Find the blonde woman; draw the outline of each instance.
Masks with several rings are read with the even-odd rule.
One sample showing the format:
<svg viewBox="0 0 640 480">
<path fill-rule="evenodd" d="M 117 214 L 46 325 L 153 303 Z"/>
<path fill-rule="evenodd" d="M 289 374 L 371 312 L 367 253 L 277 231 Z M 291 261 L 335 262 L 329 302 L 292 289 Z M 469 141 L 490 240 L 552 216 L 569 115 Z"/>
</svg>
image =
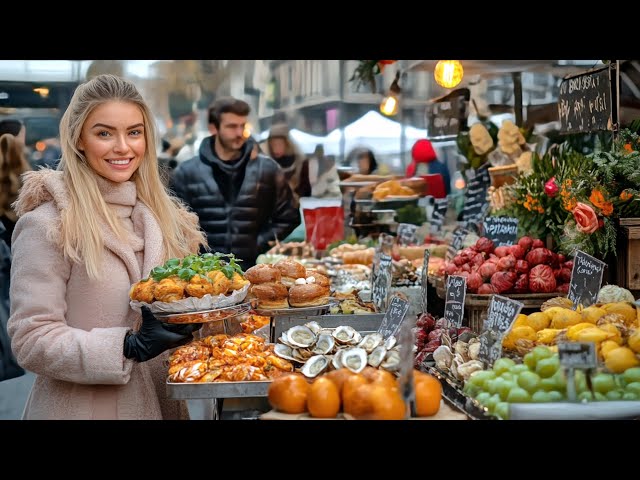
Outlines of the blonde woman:
<svg viewBox="0 0 640 480">
<path fill-rule="evenodd" d="M 79 86 L 61 120 L 60 131 L 62 158 L 57 170 L 46 169 L 27 173 L 15 208 L 19 218 L 13 234 L 13 263 L 11 275 L 11 313 L 8 324 L 13 350 L 22 367 L 37 374 L 23 417 L 27 419 L 154 419 L 187 418 L 185 405 L 165 397 L 166 358 L 170 349 L 190 341 L 195 327 L 181 326 L 168 330 L 146 309 L 141 316 L 130 309 L 128 294 L 131 284 L 148 275 L 151 269 L 170 258 L 195 253 L 206 240 L 198 226 L 197 217 L 167 193 L 160 179 L 156 151 L 156 131 L 150 110 L 133 84 L 113 75 L 100 75 Z"/>
<path fill-rule="evenodd" d="M 0 239 L 4 239 L 8 246 L 11 247 L 11 237 L 17 218 L 15 213 L 11 205 L 17 198 L 19 190 L 22 184 L 21 175 L 31 168 L 24 154 L 24 145 L 19 138 L 9 133 L 6 133 L 0 136 L 0 220 L 6 229 L 4 234 L 0 236 Z"/>
</svg>

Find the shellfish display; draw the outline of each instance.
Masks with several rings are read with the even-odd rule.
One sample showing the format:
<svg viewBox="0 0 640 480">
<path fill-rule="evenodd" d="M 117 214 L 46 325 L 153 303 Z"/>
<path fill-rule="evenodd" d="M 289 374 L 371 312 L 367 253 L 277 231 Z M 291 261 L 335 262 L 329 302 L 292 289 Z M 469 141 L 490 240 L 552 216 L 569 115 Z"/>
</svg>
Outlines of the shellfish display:
<svg viewBox="0 0 640 480">
<path fill-rule="evenodd" d="M 397 372 L 400 367 L 400 348 L 395 337 L 391 336 L 385 340 L 380 333 L 370 333 L 363 336 L 351 326 L 339 326 L 335 328 L 322 328 L 315 322 L 310 322 L 304 325 L 295 326 L 283 332 L 278 340 L 274 350 L 275 355 L 294 363 L 299 371 L 308 378 L 314 378 L 324 371 L 335 369 L 346 368 L 355 373 L 359 373 L 368 365 L 378 368 L 382 368 L 391 372 Z"/>
</svg>

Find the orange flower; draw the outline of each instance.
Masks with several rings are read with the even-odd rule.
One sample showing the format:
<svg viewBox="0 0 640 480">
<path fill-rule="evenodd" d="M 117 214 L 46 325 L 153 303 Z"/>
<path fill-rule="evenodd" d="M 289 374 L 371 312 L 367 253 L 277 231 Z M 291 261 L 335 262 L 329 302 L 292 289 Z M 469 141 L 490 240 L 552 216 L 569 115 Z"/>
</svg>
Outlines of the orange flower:
<svg viewBox="0 0 640 480">
<path fill-rule="evenodd" d="M 633 198 L 633 194 L 632 194 L 626 190 L 625 190 L 620 193 L 620 200 L 625 201 L 627 201 Z"/>
<path fill-rule="evenodd" d="M 572 212 L 575 208 L 577 204 L 577 201 L 573 198 L 565 198 L 563 201 L 563 205 L 566 211 Z"/>
<path fill-rule="evenodd" d="M 632 153 L 633 151 L 633 149 L 630 143 L 628 143 L 624 145 L 624 150 L 629 153 Z"/>
<path fill-rule="evenodd" d="M 606 201 L 602 192 L 598 189 L 593 189 L 591 194 L 589 198 L 590 202 L 597 208 L 601 210 L 603 215 L 608 216 L 613 212 L 613 206 L 611 202 Z"/>
</svg>

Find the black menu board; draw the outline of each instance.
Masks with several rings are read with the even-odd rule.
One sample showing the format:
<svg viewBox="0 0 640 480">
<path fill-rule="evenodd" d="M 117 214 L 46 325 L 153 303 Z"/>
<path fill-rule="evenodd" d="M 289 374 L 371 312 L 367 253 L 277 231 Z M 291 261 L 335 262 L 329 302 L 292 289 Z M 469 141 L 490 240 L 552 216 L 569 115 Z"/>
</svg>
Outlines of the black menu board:
<svg viewBox="0 0 640 480">
<path fill-rule="evenodd" d="M 423 265 L 421 275 L 421 309 L 422 313 L 427 313 L 428 282 L 428 267 L 430 256 L 430 250 L 426 248 L 424 252 Z"/>
<path fill-rule="evenodd" d="M 409 308 L 409 302 L 398 296 L 393 296 L 385 313 L 379 329 L 376 331 L 379 333 L 386 339 L 391 336 L 396 334 L 396 333 L 402 324 Z"/>
<path fill-rule="evenodd" d="M 567 298 L 572 301 L 574 305 L 574 309 L 580 304 L 587 307 L 595 303 L 601 286 L 605 263 L 581 251 L 577 251 L 573 262 L 573 266 L 569 289 Z"/>
<path fill-rule="evenodd" d="M 448 325 L 454 327 L 458 328 L 462 326 L 464 311 L 464 305 L 466 293 L 466 278 L 461 276 L 451 275 L 447 277 L 446 284 L 446 298 L 444 312 L 444 317 Z"/>
<path fill-rule="evenodd" d="M 483 236 L 491 239 L 496 247 L 501 246 L 508 246 L 512 245 L 516 242 L 518 234 L 518 218 L 505 216 L 497 217 L 489 216 L 484 219 L 483 228 Z"/>
<path fill-rule="evenodd" d="M 560 85 L 558 101 L 558 110 L 561 132 L 568 133 L 579 133 L 613 129 L 612 118 L 612 110 L 613 106 L 611 84 L 611 73 L 610 66 L 592 70 L 565 78 Z"/>
<path fill-rule="evenodd" d="M 462 213 L 462 225 L 477 232 L 478 232 L 483 220 L 487 213 L 490 206 L 487 196 L 491 181 L 490 176 L 488 171 L 489 165 L 487 164 L 474 171 L 471 169 L 467 170 L 468 180 L 464 197 L 464 205 Z"/>
<path fill-rule="evenodd" d="M 374 272 L 372 290 L 372 300 L 379 311 L 385 311 L 389 291 L 392 279 L 391 256 L 380 252 L 379 262 Z"/>
<path fill-rule="evenodd" d="M 498 295 L 493 295 L 489 307 L 482 334 L 480 336 L 480 344 L 479 359 L 492 366 L 494 362 L 501 357 L 502 351 L 502 339 L 509 330 L 523 307 L 523 303 L 517 301 L 509 298 Z"/>
<path fill-rule="evenodd" d="M 444 224 L 447 212 L 448 206 L 448 198 L 443 198 L 435 199 L 432 213 L 430 221 L 431 231 L 434 235 L 435 234 L 441 231 Z"/>
</svg>

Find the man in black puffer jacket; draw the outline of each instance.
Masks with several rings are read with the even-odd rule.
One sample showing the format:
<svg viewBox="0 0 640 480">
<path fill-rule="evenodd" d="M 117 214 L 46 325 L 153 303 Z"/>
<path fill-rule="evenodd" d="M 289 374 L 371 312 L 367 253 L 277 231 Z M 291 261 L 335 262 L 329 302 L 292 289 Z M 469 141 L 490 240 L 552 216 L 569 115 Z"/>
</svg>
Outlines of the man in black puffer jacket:
<svg viewBox="0 0 640 480">
<path fill-rule="evenodd" d="M 207 234 L 209 247 L 214 251 L 233 253 L 243 261 L 242 266 L 245 270 L 254 265 L 258 255 L 268 250 L 268 241 L 285 239 L 300 223 L 299 210 L 294 206 L 292 192 L 283 171 L 273 159 L 254 151 L 255 142 L 251 139 L 247 141 L 244 131 L 250 109 L 249 105 L 241 100 L 228 97 L 217 100 L 209 109 L 209 122 L 215 134 L 202 140 L 197 156 L 180 164 L 174 171 L 170 188 L 198 215 L 201 227 Z"/>
</svg>

